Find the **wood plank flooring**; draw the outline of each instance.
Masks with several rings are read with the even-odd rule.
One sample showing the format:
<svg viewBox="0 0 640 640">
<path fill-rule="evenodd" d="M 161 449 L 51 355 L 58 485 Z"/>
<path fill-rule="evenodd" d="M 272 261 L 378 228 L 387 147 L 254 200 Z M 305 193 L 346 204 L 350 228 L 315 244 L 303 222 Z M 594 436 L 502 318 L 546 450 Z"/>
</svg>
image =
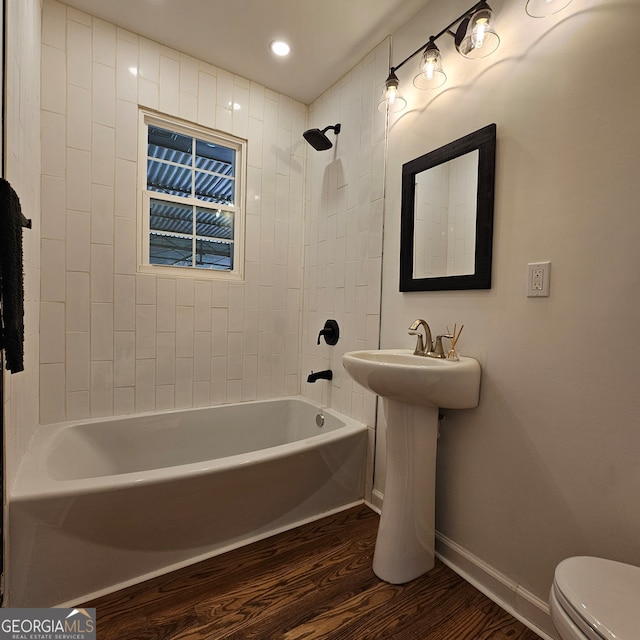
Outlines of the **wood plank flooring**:
<svg viewBox="0 0 640 640">
<path fill-rule="evenodd" d="M 84 604 L 97 609 L 97 635 L 100 640 L 458 640 L 539 640 L 537 635 L 509 615 L 440 562 L 427 574 L 405 585 L 390 585 L 379 580 L 371 568 L 378 516 L 365 505 L 341 513 Z"/>
</svg>

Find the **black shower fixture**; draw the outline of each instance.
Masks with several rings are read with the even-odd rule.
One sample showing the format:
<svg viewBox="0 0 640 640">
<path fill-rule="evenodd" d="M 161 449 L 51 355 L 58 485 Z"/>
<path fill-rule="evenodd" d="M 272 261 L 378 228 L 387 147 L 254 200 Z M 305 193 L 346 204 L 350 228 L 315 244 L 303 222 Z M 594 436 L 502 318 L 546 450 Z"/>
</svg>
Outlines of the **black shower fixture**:
<svg viewBox="0 0 640 640">
<path fill-rule="evenodd" d="M 327 150 L 331 148 L 333 144 L 326 135 L 327 130 L 333 130 L 337 136 L 340 133 L 341 127 L 340 123 L 333 126 L 328 126 L 321 130 L 317 128 L 306 130 L 303 134 L 303 136 L 308 143 L 315 149 L 319 151 L 323 150 Z"/>
</svg>

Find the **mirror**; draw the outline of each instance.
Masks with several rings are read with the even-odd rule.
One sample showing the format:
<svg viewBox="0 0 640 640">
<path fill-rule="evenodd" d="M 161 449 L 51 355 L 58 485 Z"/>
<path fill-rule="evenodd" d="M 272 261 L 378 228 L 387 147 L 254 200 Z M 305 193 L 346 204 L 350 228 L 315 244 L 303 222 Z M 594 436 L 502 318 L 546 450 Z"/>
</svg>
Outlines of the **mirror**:
<svg viewBox="0 0 640 640">
<path fill-rule="evenodd" d="M 492 124 L 477 131 L 402 165 L 402 184 L 400 270 L 400 291 L 491 289 L 491 277 L 496 131 L 496 125 Z"/>
</svg>

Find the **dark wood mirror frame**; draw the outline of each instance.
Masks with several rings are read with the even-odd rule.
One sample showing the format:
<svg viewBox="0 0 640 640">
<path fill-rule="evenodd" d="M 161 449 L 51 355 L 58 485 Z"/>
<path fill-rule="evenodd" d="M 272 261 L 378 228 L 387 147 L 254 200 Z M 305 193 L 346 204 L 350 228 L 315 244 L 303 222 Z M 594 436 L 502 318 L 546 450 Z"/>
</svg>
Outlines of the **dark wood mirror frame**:
<svg viewBox="0 0 640 640">
<path fill-rule="evenodd" d="M 404 164 L 402 174 L 401 232 L 400 245 L 400 291 L 458 290 L 471 289 L 491 289 L 491 283 L 495 167 L 496 125 L 492 124 Z M 413 278 L 414 250 L 414 215 L 416 175 L 431 168 L 469 153 L 475 150 L 479 151 L 476 221 L 476 244 L 474 273 L 466 275 L 457 275 L 417 278 Z"/>
</svg>

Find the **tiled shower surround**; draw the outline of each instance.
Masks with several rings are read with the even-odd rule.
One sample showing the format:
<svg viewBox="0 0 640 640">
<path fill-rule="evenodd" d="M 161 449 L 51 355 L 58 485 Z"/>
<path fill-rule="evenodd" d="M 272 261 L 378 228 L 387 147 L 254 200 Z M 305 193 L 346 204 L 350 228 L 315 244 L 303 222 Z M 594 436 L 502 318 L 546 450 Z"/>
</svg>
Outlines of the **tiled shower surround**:
<svg viewBox="0 0 640 640">
<path fill-rule="evenodd" d="M 309 107 L 254 83 L 52 0 L 43 2 L 42 77 L 42 211 L 40 346 L 40 422 L 44 424 L 73 419 L 304 394 L 312 396 L 373 426 L 374 401 L 342 374 L 341 352 L 378 344 L 384 165 L 384 117 L 371 108 L 387 63 L 388 47 L 385 42 Z M 136 272 L 138 105 L 248 139 L 245 282 L 230 282 L 191 275 L 176 277 Z M 321 153 L 305 147 L 303 129 L 341 121 L 343 129 L 333 150 Z M 336 348 L 315 345 L 318 332 L 329 316 L 341 323 L 342 337 Z M 309 369 L 334 368 L 334 382 L 305 383 Z"/>
</svg>

